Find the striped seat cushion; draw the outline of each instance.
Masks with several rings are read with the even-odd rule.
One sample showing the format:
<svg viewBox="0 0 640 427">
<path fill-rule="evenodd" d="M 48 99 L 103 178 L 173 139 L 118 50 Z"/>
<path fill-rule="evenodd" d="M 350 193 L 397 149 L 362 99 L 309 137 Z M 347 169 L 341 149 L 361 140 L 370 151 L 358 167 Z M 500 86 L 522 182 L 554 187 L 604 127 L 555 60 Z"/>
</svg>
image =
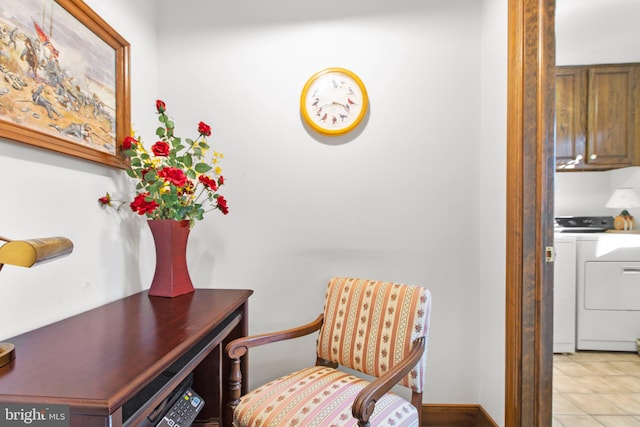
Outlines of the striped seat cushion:
<svg viewBox="0 0 640 427">
<path fill-rule="evenodd" d="M 322 366 L 317 366 L 304 369 L 273 381 L 243 396 L 240 403 L 234 412 L 234 427 L 311 427 L 316 426 L 320 427 L 357 426 L 357 420 L 352 417 L 352 405 L 358 393 L 369 383 L 364 380 L 339 370 Z M 411 403 L 392 393 L 388 393 L 377 402 L 370 420 L 371 426 L 417 427 L 419 418 L 416 409 Z"/>
</svg>

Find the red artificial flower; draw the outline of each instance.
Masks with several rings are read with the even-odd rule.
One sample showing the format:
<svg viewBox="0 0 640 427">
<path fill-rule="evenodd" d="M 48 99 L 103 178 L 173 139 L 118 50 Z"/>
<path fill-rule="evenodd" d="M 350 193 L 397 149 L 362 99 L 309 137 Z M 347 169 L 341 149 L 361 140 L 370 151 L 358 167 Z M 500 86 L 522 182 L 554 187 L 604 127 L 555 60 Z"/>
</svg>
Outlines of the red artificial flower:
<svg viewBox="0 0 640 427">
<path fill-rule="evenodd" d="M 113 207 L 118 209 L 128 203 L 133 212 L 158 219 L 178 218 L 191 220 L 202 219 L 203 215 L 213 209 L 221 211 L 226 216 L 229 212 L 227 200 L 217 192 L 225 182 L 224 177 L 219 175 L 221 170 L 217 165 L 218 160 L 224 157 L 221 153 L 214 153 L 212 161 L 215 174 L 211 175 L 201 174 L 203 169 L 211 170 L 210 166 L 204 166 L 203 153 L 208 146 L 205 141 L 212 133 L 212 126 L 202 121 L 197 122 L 198 139 L 188 140 L 189 144 L 183 145 L 178 137 L 174 136 L 174 123 L 167 114 L 167 105 L 160 99 L 155 99 L 156 116 L 161 125 L 156 131 L 156 141 L 147 146 L 133 134 L 122 139 L 120 145 L 128 161 L 127 175 L 137 180 L 136 186 L 137 192 L 133 201 L 127 202 L 112 199 L 108 192 L 98 199 L 99 205 Z M 196 191 L 200 192 L 196 198 Z"/>
<path fill-rule="evenodd" d="M 154 200 L 147 201 L 146 198 L 149 197 L 149 193 L 142 193 L 138 194 L 130 205 L 133 212 L 137 212 L 140 215 L 144 215 L 144 214 L 153 212 L 158 206 L 158 203 Z"/>
<path fill-rule="evenodd" d="M 106 195 L 102 197 L 99 198 L 98 201 L 99 202 L 101 206 L 106 206 L 104 205 L 111 206 L 111 197 L 108 192 Z"/>
<path fill-rule="evenodd" d="M 201 121 L 198 125 L 198 131 L 201 135 L 206 136 L 210 136 L 211 134 L 211 127 L 205 123 Z"/>
<path fill-rule="evenodd" d="M 173 167 L 165 167 L 158 172 L 158 176 L 166 181 L 170 182 L 178 187 L 184 187 L 187 182 L 187 178 L 183 170 Z"/>
<path fill-rule="evenodd" d="M 218 187 L 216 181 L 205 175 L 200 175 L 199 180 L 208 188 L 213 191 L 216 191 Z"/>
<path fill-rule="evenodd" d="M 126 137 L 125 137 L 122 143 L 122 149 L 125 151 L 130 150 L 133 146 L 137 145 L 138 142 L 134 137 L 128 136 Z"/>
<path fill-rule="evenodd" d="M 227 204 L 227 202 L 224 197 L 220 195 L 220 196 L 217 197 L 217 206 L 220 211 L 225 215 L 227 215 L 229 212 Z"/>
<path fill-rule="evenodd" d="M 157 156 L 161 156 L 165 157 L 169 155 L 170 151 L 170 147 L 168 143 L 164 141 L 157 141 L 152 147 L 152 149 L 153 153 Z"/>
</svg>

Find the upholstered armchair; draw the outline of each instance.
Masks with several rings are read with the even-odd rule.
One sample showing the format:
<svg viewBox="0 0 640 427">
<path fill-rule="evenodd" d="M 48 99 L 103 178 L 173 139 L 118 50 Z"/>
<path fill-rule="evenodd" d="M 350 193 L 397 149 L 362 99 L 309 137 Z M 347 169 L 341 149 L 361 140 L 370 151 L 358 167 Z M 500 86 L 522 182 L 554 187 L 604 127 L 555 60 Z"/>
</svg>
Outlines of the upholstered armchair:
<svg viewBox="0 0 640 427">
<path fill-rule="evenodd" d="M 229 409 L 233 414 L 233 425 L 237 427 L 273 427 L 296 426 L 300 427 L 367 426 L 420 426 L 422 399 L 425 375 L 431 299 L 430 293 L 425 287 L 352 278 L 334 278 L 328 283 L 323 312 L 315 321 L 294 329 L 240 338 L 229 343 L 226 350 L 231 362 L 231 376 Z M 316 348 L 316 365 L 274 380 L 241 397 L 240 358 L 252 347 L 311 334 L 319 330 Z M 399 384 L 411 390 L 410 402 L 390 389 Z M 359 371 L 365 377 L 356 376 Z"/>
</svg>

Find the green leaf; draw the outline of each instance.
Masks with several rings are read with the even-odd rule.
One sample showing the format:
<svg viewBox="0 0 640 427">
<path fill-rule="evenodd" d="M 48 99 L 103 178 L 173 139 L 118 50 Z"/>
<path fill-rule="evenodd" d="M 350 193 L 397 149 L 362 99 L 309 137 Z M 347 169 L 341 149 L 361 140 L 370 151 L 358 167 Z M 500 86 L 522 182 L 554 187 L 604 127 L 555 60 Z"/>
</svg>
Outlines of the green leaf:
<svg viewBox="0 0 640 427">
<path fill-rule="evenodd" d="M 147 181 L 152 182 L 156 180 L 157 179 L 157 175 L 155 170 L 152 169 L 145 174 L 144 174 L 143 178 Z"/>
<path fill-rule="evenodd" d="M 174 127 L 174 122 L 170 120 L 167 120 L 165 123 L 166 127 L 170 129 L 174 129 L 175 125 Z"/>
<path fill-rule="evenodd" d="M 158 127 L 156 130 L 156 135 L 160 137 L 163 137 L 165 135 L 165 131 L 164 127 Z"/>
<path fill-rule="evenodd" d="M 193 169 L 189 169 L 185 171 L 185 175 L 189 178 L 193 180 L 196 179 L 196 173 Z"/>
<path fill-rule="evenodd" d="M 196 172 L 201 173 L 205 173 L 211 170 L 213 168 L 205 163 L 199 163 L 195 165 L 195 168 Z"/>
<path fill-rule="evenodd" d="M 157 193 L 163 185 L 163 182 L 161 181 L 156 181 L 152 183 L 148 186 L 148 188 L 150 193 Z"/>
<path fill-rule="evenodd" d="M 189 168 L 192 166 L 193 162 L 191 156 L 187 154 L 187 155 L 182 156 L 180 159 L 185 166 Z"/>
<path fill-rule="evenodd" d="M 132 178 L 136 178 L 137 177 L 134 171 L 130 169 L 127 169 L 126 172 L 128 176 Z"/>
</svg>

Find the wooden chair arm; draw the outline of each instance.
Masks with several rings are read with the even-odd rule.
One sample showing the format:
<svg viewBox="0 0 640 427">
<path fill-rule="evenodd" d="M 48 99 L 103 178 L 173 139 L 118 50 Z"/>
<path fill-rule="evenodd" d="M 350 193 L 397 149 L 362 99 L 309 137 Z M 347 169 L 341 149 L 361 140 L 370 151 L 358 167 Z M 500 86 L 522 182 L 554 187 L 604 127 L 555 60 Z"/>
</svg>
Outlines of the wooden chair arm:
<svg viewBox="0 0 640 427">
<path fill-rule="evenodd" d="M 237 359 L 245 355 L 248 349 L 266 344 L 304 336 L 314 332 L 320 329 L 323 322 L 323 314 L 320 314 L 314 321 L 298 327 L 286 330 L 238 338 L 229 343 L 226 347 L 226 351 L 230 359 Z"/>
<path fill-rule="evenodd" d="M 420 337 L 414 341 L 414 346 L 406 358 L 396 365 L 386 373 L 372 382 L 359 393 L 354 402 L 352 409 L 352 415 L 359 420 L 358 425 L 361 427 L 368 427 L 370 417 L 374 411 L 375 405 L 379 398 L 392 389 L 405 376 L 414 368 L 422 356 L 426 346 L 425 337 Z"/>
<path fill-rule="evenodd" d="M 232 341 L 226 346 L 225 351 L 230 359 L 229 390 L 229 401 L 226 409 L 225 420 L 232 420 L 234 410 L 240 402 L 242 382 L 242 376 L 240 358 L 245 355 L 248 349 L 262 345 L 279 341 L 301 337 L 307 335 L 320 329 L 323 323 L 324 315 L 322 314 L 310 323 L 291 329 L 281 331 L 250 336 L 239 338 Z"/>
</svg>

